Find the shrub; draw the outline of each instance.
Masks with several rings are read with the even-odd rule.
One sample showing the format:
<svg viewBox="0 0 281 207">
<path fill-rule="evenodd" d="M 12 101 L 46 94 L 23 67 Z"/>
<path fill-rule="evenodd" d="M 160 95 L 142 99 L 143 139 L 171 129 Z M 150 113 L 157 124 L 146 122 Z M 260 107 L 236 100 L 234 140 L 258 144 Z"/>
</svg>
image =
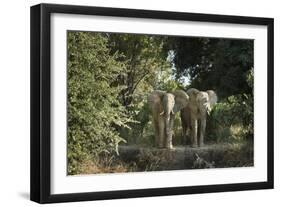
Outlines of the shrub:
<svg viewBox="0 0 281 207">
<path fill-rule="evenodd" d="M 68 129 L 67 138 L 68 150 L 67 154 L 68 160 L 68 174 L 79 174 L 79 163 L 90 156 L 97 156 L 102 153 L 112 153 L 117 152 L 118 144 L 124 140 L 116 130 L 116 126 L 126 127 L 131 120 L 126 113 L 125 109 L 118 100 L 118 95 L 122 89 L 122 86 L 113 84 L 117 77 L 124 69 L 124 65 L 116 60 L 119 58 L 118 52 L 111 56 L 107 47 L 107 38 L 103 35 L 99 33 L 81 32 L 68 32 L 68 65 L 67 82 L 68 94 L 67 105 L 68 109 L 67 113 Z"/>
<path fill-rule="evenodd" d="M 209 141 L 226 141 L 251 140 L 253 136 L 253 99 L 252 95 L 243 94 L 239 95 L 231 96 L 219 103 L 215 106 L 210 117 L 209 118 L 207 126 L 207 132 Z"/>
</svg>

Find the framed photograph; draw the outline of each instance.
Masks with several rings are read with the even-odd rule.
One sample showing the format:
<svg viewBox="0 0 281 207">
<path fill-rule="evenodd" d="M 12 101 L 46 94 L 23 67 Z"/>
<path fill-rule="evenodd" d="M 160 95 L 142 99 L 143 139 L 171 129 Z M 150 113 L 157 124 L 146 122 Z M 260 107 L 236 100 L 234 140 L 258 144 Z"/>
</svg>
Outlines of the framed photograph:
<svg viewBox="0 0 281 207">
<path fill-rule="evenodd" d="M 145 10 L 46 4 L 31 6 L 31 200 L 41 203 L 46 203 L 188 194 L 273 188 L 273 35 L 273 19 L 269 18 L 187 13 Z"/>
</svg>

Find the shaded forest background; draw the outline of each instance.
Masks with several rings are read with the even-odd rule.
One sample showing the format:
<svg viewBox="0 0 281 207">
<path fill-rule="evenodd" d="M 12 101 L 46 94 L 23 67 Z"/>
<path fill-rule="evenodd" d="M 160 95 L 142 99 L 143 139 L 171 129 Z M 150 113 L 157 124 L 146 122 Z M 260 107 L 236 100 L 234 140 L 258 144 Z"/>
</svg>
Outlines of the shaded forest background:
<svg viewBox="0 0 281 207">
<path fill-rule="evenodd" d="M 208 144 L 219 143 L 229 143 L 233 144 L 242 143 L 253 145 L 253 40 L 167 36 L 85 32 L 69 31 L 67 35 L 68 47 L 68 97 L 67 101 L 68 115 L 68 134 L 67 138 L 68 158 L 68 175 L 83 173 L 83 166 L 90 160 L 92 165 L 111 165 L 118 153 L 118 146 L 121 144 L 125 145 L 152 146 L 154 142 L 154 133 L 147 101 L 147 95 L 155 89 L 169 91 L 180 89 L 185 90 L 192 87 L 202 90 L 212 89 L 217 93 L 219 100 L 207 121 L 206 140 Z M 177 114 L 174 127 L 175 135 L 174 144 L 179 145 L 183 143 L 181 132 L 181 121 Z M 122 171 L 122 163 L 120 169 L 108 170 L 108 172 L 115 172 Z M 131 166 L 125 171 L 134 171 Z"/>
</svg>

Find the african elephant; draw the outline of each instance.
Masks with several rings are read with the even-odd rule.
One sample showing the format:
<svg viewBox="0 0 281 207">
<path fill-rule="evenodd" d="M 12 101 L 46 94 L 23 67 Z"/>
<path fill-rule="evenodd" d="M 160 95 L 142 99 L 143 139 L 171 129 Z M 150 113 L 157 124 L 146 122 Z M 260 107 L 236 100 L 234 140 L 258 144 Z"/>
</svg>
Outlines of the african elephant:
<svg viewBox="0 0 281 207">
<path fill-rule="evenodd" d="M 207 114 L 209 114 L 216 103 L 217 101 L 217 97 L 216 93 L 212 90 L 202 91 L 200 91 L 194 88 L 191 88 L 186 91 L 190 98 L 190 100 L 188 104 L 185 108 L 181 109 L 181 113 L 180 113 L 182 125 L 183 133 L 183 137 L 186 142 L 186 136 L 187 132 L 191 132 L 191 141 L 192 147 L 197 147 L 198 145 L 198 134 L 199 136 L 199 146 L 203 146 L 204 144 L 204 139 L 206 126 L 206 122 Z"/>
<path fill-rule="evenodd" d="M 154 90 L 148 97 L 148 103 L 152 112 L 153 123 L 155 130 L 155 145 L 161 148 L 166 147 L 164 148 L 173 149 L 172 143 L 173 129 L 175 114 L 185 107 L 186 107 L 189 101 L 189 96 L 185 92 L 181 90 L 177 90 L 173 92 L 169 93 L 165 92 L 166 91 Z"/>
</svg>

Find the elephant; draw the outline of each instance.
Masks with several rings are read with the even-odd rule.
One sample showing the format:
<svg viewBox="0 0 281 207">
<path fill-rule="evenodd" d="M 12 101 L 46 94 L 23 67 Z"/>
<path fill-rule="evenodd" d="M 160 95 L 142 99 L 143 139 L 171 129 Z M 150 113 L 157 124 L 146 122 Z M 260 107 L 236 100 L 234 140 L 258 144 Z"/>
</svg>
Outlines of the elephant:
<svg viewBox="0 0 281 207">
<path fill-rule="evenodd" d="M 199 137 L 199 147 L 205 146 L 204 145 L 204 139 L 206 126 L 206 122 L 207 114 L 209 115 L 212 109 L 217 102 L 217 97 L 216 93 L 212 90 L 202 91 L 200 91 L 194 88 L 189 88 L 186 92 L 190 98 L 190 100 L 188 104 L 185 108 L 181 109 L 180 114 L 182 126 L 183 134 L 183 138 L 186 142 L 186 136 L 189 131 L 192 134 L 189 134 L 191 138 L 191 146 L 193 147 L 197 147 L 198 145 L 198 135 Z"/>
<path fill-rule="evenodd" d="M 173 133 L 173 129 L 175 114 L 188 105 L 189 100 L 189 96 L 182 90 L 177 90 L 171 93 L 158 90 L 154 90 L 148 97 L 148 103 L 152 112 L 153 123 L 155 130 L 155 145 L 160 148 L 173 149 L 172 141 Z"/>
</svg>

